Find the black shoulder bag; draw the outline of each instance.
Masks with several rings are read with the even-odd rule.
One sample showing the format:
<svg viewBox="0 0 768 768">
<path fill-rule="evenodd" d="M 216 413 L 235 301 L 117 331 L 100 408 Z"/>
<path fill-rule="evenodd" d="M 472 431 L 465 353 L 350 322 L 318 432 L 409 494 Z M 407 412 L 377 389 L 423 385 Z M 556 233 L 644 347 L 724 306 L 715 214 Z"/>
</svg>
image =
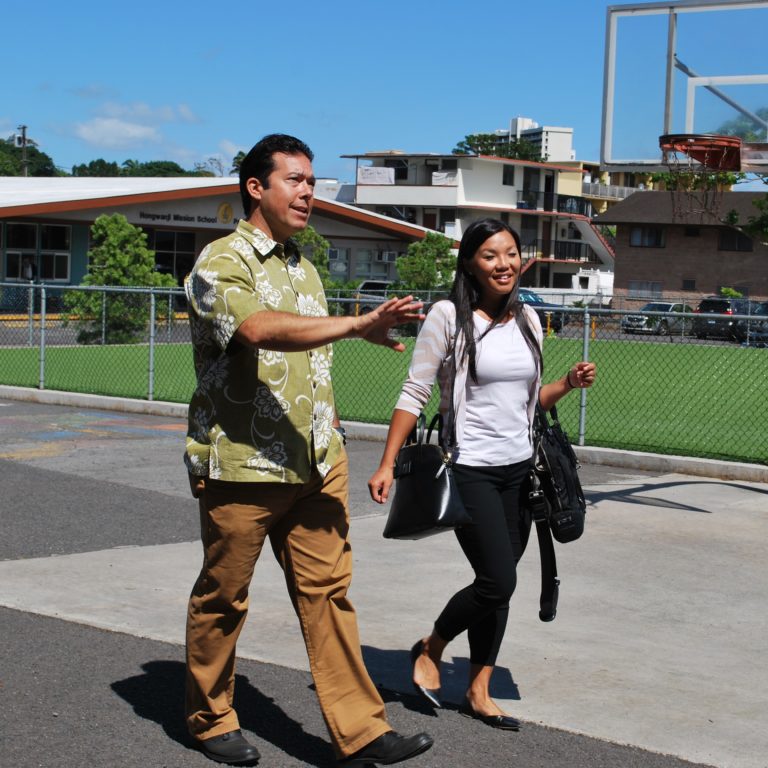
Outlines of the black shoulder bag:
<svg viewBox="0 0 768 768">
<path fill-rule="evenodd" d="M 404 446 L 399 450 L 394 469 L 395 493 L 383 533 L 384 538 L 403 539 L 419 539 L 472 523 L 471 518 L 464 508 L 453 475 L 453 453 L 456 446 L 454 405 L 455 363 L 455 346 L 458 333 L 454 338 L 453 371 L 449 412 L 449 428 L 448 446 L 443 441 L 442 418 L 439 413 L 433 417 L 428 430 L 425 429 L 426 419 L 423 413 L 419 415 L 417 422 Z M 430 444 L 433 428 L 437 428 L 438 444 Z"/>
<path fill-rule="evenodd" d="M 577 539 L 583 534 L 586 511 L 586 503 L 578 476 L 579 464 L 566 433 L 562 429 L 558 419 L 556 407 L 551 408 L 552 423 L 542 407 L 537 403 L 533 427 L 534 450 L 532 467 L 529 473 L 526 502 L 536 526 L 541 559 L 542 581 L 539 618 L 544 622 L 555 619 L 560 582 L 557 576 L 556 560 L 552 538 L 563 544 Z"/>
</svg>

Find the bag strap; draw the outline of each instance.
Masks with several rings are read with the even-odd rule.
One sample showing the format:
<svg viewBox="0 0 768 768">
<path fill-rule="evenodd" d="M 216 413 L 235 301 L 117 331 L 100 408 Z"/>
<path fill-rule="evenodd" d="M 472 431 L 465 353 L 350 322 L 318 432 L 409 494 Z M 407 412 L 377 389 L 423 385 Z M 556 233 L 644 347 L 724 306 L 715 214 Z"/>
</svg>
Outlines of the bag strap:
<svg viewBox="0 0 768 768">
<path fill-rule="evenodd" d="M 531 511 L 532 518 L 536 526 L 537 536 L 541 565 L 541 585 L 539 617 L 541 621 L 548 622 L 555 619 L 559 594 L 559 586 L 560 582 L 557 576 L 556 556 L 550 526 L 546 514 L 546 503 L 539 479 L 533 468 L 529 471 L 528 480 L 529 484 L 528 507 Z"/>
<path fill-rule="evenodd" d="M 455 384 L 457 367 L 456 350 L 460 329 L 457 321 L 453 339 L 451 354 L 451 368 L 450 373 L 451 385 L 448 414 L 448 439 L 447 444 L 443 444 L 442 429 L 440 433 L 440 444 L 447 456 L 451 457 L 456 445 L 455 408 L 454 404 L 455 390 Z"/>
</svg>

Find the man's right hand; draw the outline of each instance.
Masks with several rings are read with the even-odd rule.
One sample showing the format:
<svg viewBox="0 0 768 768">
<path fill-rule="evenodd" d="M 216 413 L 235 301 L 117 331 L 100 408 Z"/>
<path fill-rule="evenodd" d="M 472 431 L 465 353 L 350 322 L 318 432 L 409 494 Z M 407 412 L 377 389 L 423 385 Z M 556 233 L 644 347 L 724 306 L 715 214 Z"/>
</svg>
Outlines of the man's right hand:
<svg viewBox="0 0 768 768">
<path fill-rule="evenodd" d="M 381 304 L 374 310 L 359 317 L 358 322 L 357 336 L 371 343 L 385 346 L 402 353 L 405 349 L 404 344 L 389 336 L 389 332 L 394 326 L 416 321 L 422 321 L 426 315 L 419 311 L 423 308 L 423 302 L 414 300 L 413 295 L 402 298 L 393 298 Z"/>
<path fill-rule="evenodd" d="M 197 499 L 202 495 L 205 487 L 205 477 L 192 474 L 193 473 L 188 473 L 188 477 L 192 496 Z"/>
</svg>

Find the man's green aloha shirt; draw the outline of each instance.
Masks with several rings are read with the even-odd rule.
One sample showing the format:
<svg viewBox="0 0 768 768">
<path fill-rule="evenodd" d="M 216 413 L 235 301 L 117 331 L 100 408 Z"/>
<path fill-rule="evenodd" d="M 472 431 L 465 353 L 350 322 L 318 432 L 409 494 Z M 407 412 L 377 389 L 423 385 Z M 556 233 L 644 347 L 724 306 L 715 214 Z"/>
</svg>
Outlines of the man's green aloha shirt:
<svg viewBox="0 0 768 768">
<path fill-rule="evenodd" d="M 335 408 L 330 375 L 332 352 L 330 344 L 307 352 L 279 352 L 244 346 L 233 338 L 236 328 L 256 311 L 277 310 L 307 316 L 327 316 L 327 306 L 322 285 L 314 266 L 292 248 L 285 249 L 262 232 L 241 220 L 233 233 L 208 245 L 200 254 L 186 282 L 197 386 L 190 403 L 185 461 L 191 473 L 225 481 L 307 483 L 313 462 L 324 476 L 342 452 L 341 438 L 333 427 Z"/>
</svg>

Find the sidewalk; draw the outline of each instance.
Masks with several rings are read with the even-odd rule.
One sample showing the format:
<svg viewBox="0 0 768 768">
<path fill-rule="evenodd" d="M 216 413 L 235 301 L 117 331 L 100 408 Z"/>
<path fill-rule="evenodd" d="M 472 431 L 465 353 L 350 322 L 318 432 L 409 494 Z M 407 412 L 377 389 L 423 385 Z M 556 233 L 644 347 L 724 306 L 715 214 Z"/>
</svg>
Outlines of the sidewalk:
<svg viewBox="0 0 768 768">
<path fill-rule="evenodd" d="M 729 481 L 678 474 L 642 474 L 585 465 L 585 488 L 590 504 L 585 535 L 580 541 L 558 547 L 561 593 L 558 617 L 551 625 L 538 622 L 538 552 L 534 541 L 524 559 L 494 683 L 494 695 L 514 714 L 523 720 L 725 768 L 766 768 L 768 730 L 764 726 L 768 668 L 765 663 L 764 639 L 768 633 L 768 571 L 763 560 L 768 532 L 768 484 Z M 200 564 L 201 550 L 197 540 L 0 560 L 0 606 L 181 645 L 186 597 Z M 451 534 L 417 542 L 384 541 L 382 511 L 362 500 L 365 482 L 381 445 L 355 440 L 350 443 L 353 495 L 352 539 L 356 567 L 352 595 L 358 610 L 366 660 L 377 683 L 393 691 L 411 690 L 403 651 L 426 632 L 450 593 L 470 579 L 468 568 Z M 119 478 L 112 470 L 125 448 L 93 414 L 93 424 L 74 427 L 74 415 L 68 423 L 67 439 L 54 433 L 63 424 L 38 413 L 28 435 L 0 430 L 5 450 L 1 458 L 33 466 L 136 485 L 138 470 Z M 271 557 L 264 557 L 257 568 L 258 600 L 238 647 L 241 657 L 306 671 L 306 656 L 280 572 Z M 166 494 L 183 496 L 185 479 L 178 470 L 179 453 L 168 450 L 174 424 L 165 419 L 123 417 L 122 431 L 141 444 L 142 473 L 151 472 Z M 460 702 L 468 663 L 466 641 L 461 637 L 450 646 L 442 679 L 447 700 Z"/>
</svg>

